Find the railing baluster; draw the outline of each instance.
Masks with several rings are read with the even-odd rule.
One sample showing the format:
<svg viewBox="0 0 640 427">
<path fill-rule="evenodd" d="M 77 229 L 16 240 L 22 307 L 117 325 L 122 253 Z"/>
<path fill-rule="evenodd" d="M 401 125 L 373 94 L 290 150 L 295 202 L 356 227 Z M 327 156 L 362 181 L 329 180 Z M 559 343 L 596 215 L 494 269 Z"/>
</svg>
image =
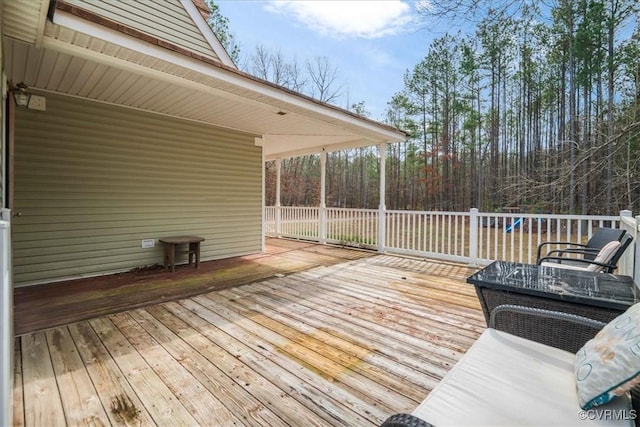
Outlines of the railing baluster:
<svg viewBox="0 0 640 427">
<path fill-rule="evenodd" d="M 440 251 L 440 238 L 439 240 L 440 232 L 440 214 L 436 214 L 435 217 L 436 218 L 435 223 L 436 230 L 435 235 L 435 247 L 436 251 Z"/>
<path fill-rule="evenodd" d="M 451 254 L 451 239 L 452 223 L 452 219 L 453 215 L 452 214 L 448 214 L 446 215 L 447 221 L 447 254 Z"/>
<path fill-rule="evenodd" d="M 484 244 L 485 246 L 484 236 L 485 224 L 488 224 L 488 220 L 489 221 L 487 217 L 483 215 L 479 215 L 479 221 L 480 223 L 478 229 L 478 259 L 484 259 Z M 485 221 L 487 222 L 482 222 Z"/>
<path fill-rule="evenodd" d="M 471 251 L 469 250 L 465 252 L 467 230 L 465 216 L 461 215 L 460 218 L 462 231 L 461 232 L 461 256 L 466 258 L 471 256 Z"/>
<path fill-rule="evenodd" d="M 504 227 L 504 222 L 501 227 L 496 226 L 494 229 L 494 258 L 498 259 L 498 238 L 499 234 L 498 233 L 498 229 Z M 497 216 L 494 217 L 497 219 Z"/>
<path fill-rule="evenodd" d="M 453 233 L 455 237 L 454 240 L 454 250 L 453 255 L 459 255 L 458 250 L 458 238 L 459 234 L 458 226 L 459 216 L 454 214 L 454 233 Z"/>
<path fill-rule="evenodd" d="M 514 239 L 515 233 L 514 227 L 515 217 L 510 217 L 511 221 L 510 225 L 511 227 L 511 232 L 506 234 L 506 230 L 503 226 L 502 233 L 503 231 L 503 256 L 502 254 L 503 259 L 509 259 L 512 263 L 514 261 L 513 256 Z M 506 253 L 507 246 L 506 242 L 507 238 L 507 234 L 509 234 L 509 238 L 511 250 L 511 255 L 507 258 Z"/>
<path fill-rule="evenodd" d="M 538 221 L 536 221 L 532 218 L 530 218 L 529 221 L 529 231 L 527 234 L 528 240 L 527 245 L 529 250 L 528 251 L 527 263 L 532 264 L 532 237 L 534 224 L 538 226 Z"/>
</svg>

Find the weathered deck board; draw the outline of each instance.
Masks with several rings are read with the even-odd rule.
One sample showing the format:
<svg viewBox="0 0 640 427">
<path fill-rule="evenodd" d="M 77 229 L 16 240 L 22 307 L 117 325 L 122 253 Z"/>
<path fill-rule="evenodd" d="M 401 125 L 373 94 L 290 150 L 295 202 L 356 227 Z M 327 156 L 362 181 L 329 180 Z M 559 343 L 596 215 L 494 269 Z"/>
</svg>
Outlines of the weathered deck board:
<svg viewBox="0 0 640 427">
<path fill-rule="evenodd" d="M 21 339 L 15 339 L 14 346 L 14 381 L 15 385 L 13 389 L 13 427 L 21 427 L 25 425 L 24 412 L 23 376 L 22 372 Z"/>
<path fill-rule="evenodd" d="M 434 385 L 426 381 L 421 381 L 413 376 L 414 371 L 400 363 L 396 363 L 392 358 L 376 351 L 370 345 L 362 343 L 355 343 L 353 339 L 349 340 L 335 335 L 322 329 L 325 325 L 315 326 L 306 317 L 296 314 L 290 310 L 285 313 L 280 314 L 278 307 L 270 306 L 268 298 L 258 296 L 255 300 L 258 304 L 248 302 L 245 307 L 261 314 L 266 318 L 271 318 L 280 323 L 275 328 L 282 330 L 282 334 L 292 339 L 300 340 L 304 345 L 316 352 L 330 357 L 334 356 L 328 349 L 332 349 L 337 362 L 368 376 L 373 380 L 384 382 L 388 381 L 390 372 L 393 376 L 390 378 L 401 378 L 402 382 L 396 390 L 403 390 L 405 381 L 412 381 L 423 387 L 430 388 Z M 241 298 L 233 298 L 235 303 L 244 304 Z M 221 293 L 221 296 L 234 295 L 231 293 Z M 360 361 L 364 361 L 369 364 L 365 367 Z M 299 338 L 303 333 L 304 341 Z M 422 395 L 416 398 L 422 401 Z"/>
<path fill-rule="evenodd" d="M 128 340 L 153 370 L 158 377 L 178 399 L 200 426 L 210 423 L 221 425 L 238 425 L 239 421 L 225 406 L 181 364 L 179 359 L 175 359 L 169 351 L 133 319 L 129 313 L 123 313 L 110 316 L 110 319 L 119 330 L 126 336 Z M 210 418 L 213 413 L 216 418 Z"/>
<path fill-rule="evenodd" d="M 439 372 L 443 374 L 448 371 L 448 367 L 452 358 L 447 359 L 447 362 L 440 362 L 436 352 L 430 351 L 431 346 L 420 342 L 420 346 L 412 346 L 410 336 L 398 334 L 391 330 L 384 331 L 382 326 L 362 325 L 362 322 L 353 321 L 353 316 L 339 316 L 337 312 L 330 312 L 328 316 L 323 314 L 319 311 L 316 313 L 292 301 L 271 296 L 264 296 L 259 299 L 260 303 L 259 309 L 267 309 L 278 310 L 277 305 L 287 305 L 287 312 L 281 315 L 299 322 L 298 329 L 312 328 L 315 336 L 332 336 L 324 339 L 327 344 L 343 341 L 364 349 L 355 355 L 367 355 L 367 360 L 371 363 L 382 365 L 384 369 L 395 372 L 396 375 L 404 375 L 407 369 L 411 371 L 426 370 L 431 374 Z M 409 380 L 426 388 L 431 388 L 436 384 L 432 379 L 415 377 Z M 423 355 L 429 355 L 428 360 Z"/>
<path fill-rule="evenodd" d="M 270 256 L 260 258 L 261 263 L 275 262 L 257 273 L 248 271 L 243 279 L 241 267 L 226 265 L 223 283 L 234 275 L 245 286 L 235 287 L 213 285 L 217 290 L 53 328 L 43 332 L 26 333 L 16 339 L 14 425 L 143 425 L 272 426 L 376 426 L 394 412 L 411 412 L 461 356 L 484 328 L 484 320 L 473 288 L 463 282 L 471 270 L 463 266 L 280 240 L 270 248 Z M 253 266 L 246 258 L 237 261 L 247 270 Z M 188 288 L 195 278 L 185 277 Z"/>
<path fill-rule="evenodd" d="M 146 426 L 155 424 L 137 396 L 100 339 L 88 322 L 82 322 L 67 326 L 75 342 L 79 353 L 94 384 L 98 395 L 110 419 L 111 425 Z"/>
<path fill-rule="evenodd" d="M 124 372 L 127 380 L 155 422 L 160 425 L 174 423 L 180 425 L 197 425 L 196 421 L 183 406 L 169 388 L 155 372 L 142 355 L 136 351 L 134 346 L 127 338 L 113 323 L 110 319 L 104 318 L 90 320 L 90 323 L 112 356 L 119 369 Z"/>
<path fill-rule="evenodd" d="M 247 426 L 268 426 L 280 423 L 281 420 L 268 411 L 264 410 L 264 406 L 249 393 L 245 393 L 241 388 L 241 384 L 235 382 L 226 372 L 232 372 L 234 367 L 227 362 L 239 363 L 224 350 L 218 347 L 215 351 L 209 340 L 197 331 L 188 327 L 185 323 L 161 307 L 157 306 L 144 310 L 137 310 L 131 314 L 150 334 L 157 338 L 170 353 L 204 386 L 215 396 L 223 396 L 222 403 L 232 402 L 233 404 L 225 407 L 224 412 L 228 412 L 231 408 L 240 410 L 235 412 L 237 418 Z"/>
<path fill-rule="evenodd" d="M 45 332 L 49 346 L 49 351 L 67 423 L 71 425 L 105 425 L 109 423 L 107 415 L 98 397 L 89 375 L 77 351 L 68 329 L 64 328 L 58 328 Z"/>
<path fill-rule="evenodd" d="M 46 341 L 44 332 L 39 332 L 22 337 L 20 345 L 22 361 L 25 425 L 29 426 L 50 425 L 66 425 L 63 407 Z"/>
<path fill-rule="evenodd" d="M 254 336 L 249 339 L 260 339 L 260 345 L 268 344 L 274 354 L 286 354 L 286 357 L 296 360 L 301 366 L 310 367 L 317 374 L 334 384 L 339 383 L 350 389 L 359 390 L 367 390 L 366 396 L 373 406 L 386 407 L 391 400 L 405 404 L 412 403 L 401 394 L 391 388 L 387 388 L 358 373 L 351 371 L 347 367 L 336 362 L 330 358 L 309 350 L 303 345 L 295 341 L 301 341 L 305 338 L 302 333 L 297 340 L 290 340 L 260 324 L 267 319 L 256 315 L 248 317 L 232 309 L 225 307 L 220 307 L 219 300 L 213 301 L 206 301 L 206 297 L 196 297 L 195 300 L 209 309 L 217 309 L 218 314 L 231 321 L 234 325 L 238 324 Z M 334 350 L 328 348 L 328 352 Z"/>
</svg>

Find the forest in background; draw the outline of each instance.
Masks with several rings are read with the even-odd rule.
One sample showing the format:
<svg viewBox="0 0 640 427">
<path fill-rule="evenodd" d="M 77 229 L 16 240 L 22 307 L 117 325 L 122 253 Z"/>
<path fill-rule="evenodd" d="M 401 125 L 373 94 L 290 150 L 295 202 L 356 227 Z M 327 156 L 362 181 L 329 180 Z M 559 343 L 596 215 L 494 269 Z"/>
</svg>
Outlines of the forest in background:
<svg viewBox="0 0 640 427">
<path fill-rule="evenodd" d="M 388 145 L 386 156 L 387 209 L 465 211 L 474 206 L 484 211 L 498 211 L 505 206 L 526 206 L 525 211 L 594 214 L 615 214 L 622 209 L 640 210 L 640 7 L 635 0 L 557 0 L 553 5 L 521 0 L 501 4 L 505 7 L 485 9 L 472 34 L 444 34 L 426 47 L 423 60 L 404 74 L 404 90 L 389 99 L 385 117 L 376 118 L 408 133 L 406 142 Z M 377 146 L 329 153 L 327 161 L 327 207 L 377 208 L 379 204 L 379 167 Z M 337 70 L 325 57 L 307 61 L 305 68 L 259 46 L 240 68 L 255 75 L 331 103 L 338 99 Z M 284 206 L 318 206 L 320 193 L 320 159 L 318 155 L 283 159 L 281 201 Z M 444 9 L 423 11 L 427 15 L 442 18 L 452 15 L 459 18 L 475 12 L 483 0 L 457 0 Z M 266 205 L 275 204 L 275 164 L 266 164 Z M 359 115 L 368 116 L 364 103 L 345 106 Z"/>
</svg>

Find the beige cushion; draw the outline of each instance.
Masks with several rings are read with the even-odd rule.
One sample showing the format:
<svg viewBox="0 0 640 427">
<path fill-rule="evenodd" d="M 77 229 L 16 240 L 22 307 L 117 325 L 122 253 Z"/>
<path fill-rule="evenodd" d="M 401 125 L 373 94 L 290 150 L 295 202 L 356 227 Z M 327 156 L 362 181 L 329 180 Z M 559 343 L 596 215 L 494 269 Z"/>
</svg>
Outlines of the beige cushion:
<svg viewBox="0 0 640 427">
<path fill-rule="evenodd" d="M 567 270 L 583 271 L 587 271 L 588 270 L 587 265 L 590 265 L 586 263 L 581 263 L 581 265 L 576 265 L 565 263 L 560 263 L 543 261 L 540 265 L 543 267 L 560 268 Z M 568 260 L 570 260 L 569 257 Z"/>
<path fill-rule="evenodd" d="M 492 329 L 487 329 L 448 374 L 417 408 L 412 414 L 438 427 L 461 426 L 633 426 L 633 420 L 612 420 L 606 417 L 590 415 L 582 420 L 576 389 L 574 371 L 574 354 Z M 629 397 L 626 395 L 604 406 L 597 408 L 624 411 L 630 419 L 631 406 Z"/>
<path fill-rule="evenodd" d="M 617 252 L 621 245 L 620 241 L 613 241 L 606 244 L 599 252 L 594 261 L 602 263 L 609 263 L 613 256 Z M 587 269 L 594 272 L 599 272 L 603 269 L 601 266 L 594 264 L 590 264 Z"/>
</svg>

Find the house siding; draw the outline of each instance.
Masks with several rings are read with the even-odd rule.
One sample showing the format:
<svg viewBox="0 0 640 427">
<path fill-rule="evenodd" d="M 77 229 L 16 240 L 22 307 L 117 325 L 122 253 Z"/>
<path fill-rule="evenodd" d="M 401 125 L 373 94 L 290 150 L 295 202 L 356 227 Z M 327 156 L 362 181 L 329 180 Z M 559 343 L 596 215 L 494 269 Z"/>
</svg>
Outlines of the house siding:
<svg viewBox="0 0 640 427">
<path fill-rule="evenodd" d="M 254 136 L 197 123 L 69 97 L 47 94 L 47 112 L 16 110 L 15 202 L 14 239 L 14 277 L 17 284 L 22 284 L 101 274 L 162 263 L 162 246 L 156 241 L 164 236 L 192 234 L 207 238 L 202 245 L 202 260 L 261 252 L 262 173 L 261 148 L 255 146 Z M 156 247 L 141 249 L 141 239 L 155 239 Z"/>
<path fill-rule="evenodd" d="M 220 58 L 216 54 L 179 0 L 164 0 L 160 2 L 155 1 L 89 0 L 63 0 L 68 4 L 91 12 L 99 16 L 137 30 L 149 35 L 220 62 Z"/>
</svg>

